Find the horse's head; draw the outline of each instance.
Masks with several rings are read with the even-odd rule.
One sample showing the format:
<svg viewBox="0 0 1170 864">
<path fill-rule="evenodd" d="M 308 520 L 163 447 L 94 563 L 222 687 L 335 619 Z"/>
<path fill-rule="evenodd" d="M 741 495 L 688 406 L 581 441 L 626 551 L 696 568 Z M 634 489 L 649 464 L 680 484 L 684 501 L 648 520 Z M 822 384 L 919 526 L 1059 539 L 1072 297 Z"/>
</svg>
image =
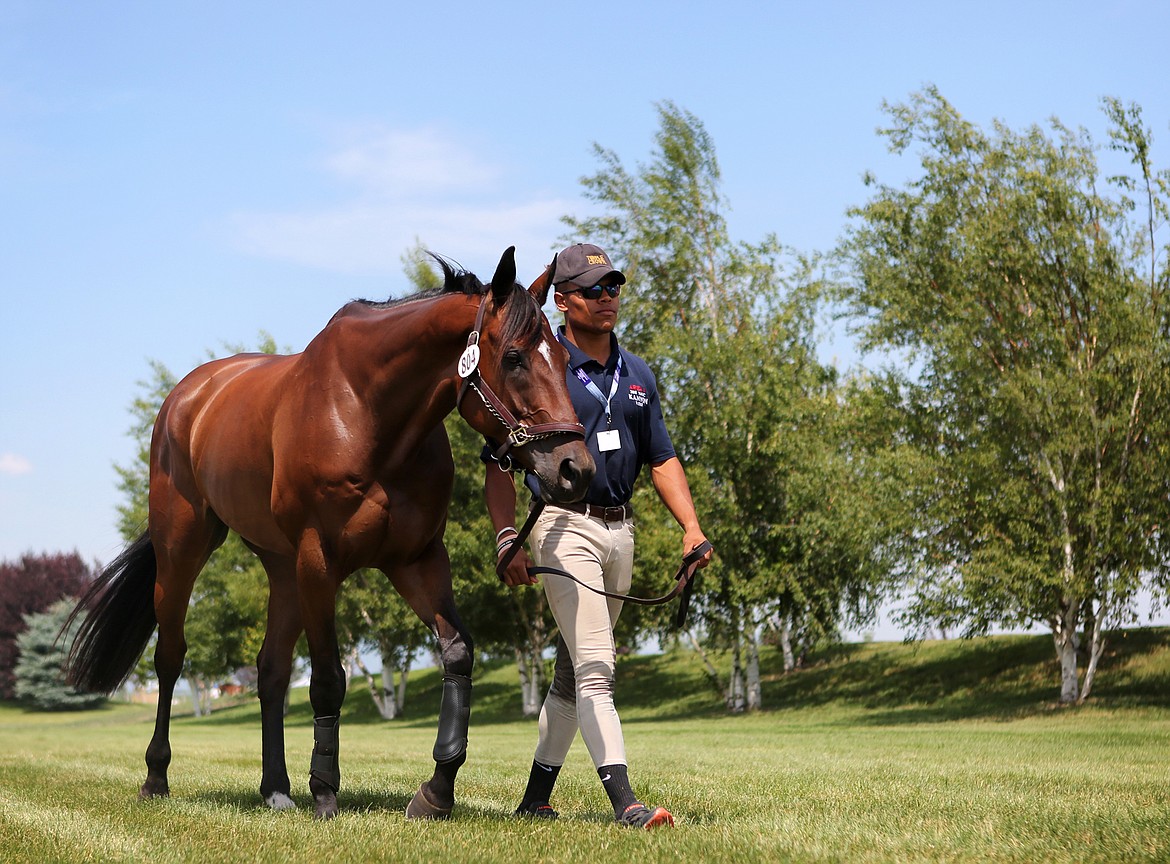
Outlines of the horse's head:
<svg viewBox="0 0 1170 864">
<path fill-rule="evenodd" d="M 544 499 L 564 503 L 582 499 L 596 470 L 567 389 L 565 372 L 568 362 L 567 352 L 555 337 L 540 304 L 548 289 L 536 283 L 530 291 L 517 284 L 514 246 L 505 251 L 480 306 L 473 337 L 459 364 L 462 381 L 458 410 L 474 429 L 502 443 L 496 453 L 518 463 L 538 477 Z M 465 392 L 473 389 L 479 398 Z"/>
</svg>

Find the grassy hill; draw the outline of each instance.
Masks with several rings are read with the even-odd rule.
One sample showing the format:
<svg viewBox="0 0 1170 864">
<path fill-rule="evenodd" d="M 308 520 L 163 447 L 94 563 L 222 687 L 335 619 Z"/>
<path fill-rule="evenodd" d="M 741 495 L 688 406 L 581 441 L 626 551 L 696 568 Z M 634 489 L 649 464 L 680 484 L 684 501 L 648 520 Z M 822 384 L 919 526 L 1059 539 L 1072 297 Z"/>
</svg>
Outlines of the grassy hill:
<svg viewBox="0 0 1170 864">
<path fill-rule="evenodd" d="M 937 721 L 968 718 L 1006 719 L 1054 710 L 1058 695 L 1059 672 L 1050 637 L 1026 635 L 912 643 L 863 643 L 839 645 L 813 654 L 803 668 L 785 675 L 777 651 L 767 648 L 760 659 L 765 712 L 819 709 L 864 713 L 875 722 Z M 722 716 L 727 713 L 694 652 L 680 646 L 660 655 L 637 655 L 618 658 L 616 693 L 623 719 L 640 721 Z M 1115 632 L 1101 661 L 1087 708 L 1170 707 L 1170 628 L 1142 628 Z M 474 688 L 473 715 L 477 724 L 522 720 L 515 666 L 502 660 L 477 667 Z M 405 722 L 433 723 L 437 715 L 440 675 L 434 668 L 411 673 Z M 353 680 L 345 709 L 355 722 L 380 722 L 362 681 Z M 725 674 L 730 662 L 715 653 L 712 658 Z"/>
<path fill-rule="evenodd" d="M 154 714 L 150 706 L 114 704 L 89 712 L 42 714 L 0 704 L 0 860 L 7 862 L 293 862 L 335 859 L 345 862 L 654 862 L 904 862 L 909 861 L 1118 862 L 1170 860 L 1170 797 L 1164 761 L 1170 745 L 1170 630 L 1118 633 L 1088 706 L 1056 711 L 1056 672 L 1049 641 L 1041 637 L 996 637 L 971 642 L 842 645 L 812 657 L 807 669 L 781 676 L 777 657 L 765 656 L 764 712 L 727 716 L 693 653 L 621 658 L 617 685 L 635 790 L 651 802 L 668 804 L 679 822 L 674 830 L 649 834 L 617 828 L 584 747 L 575 744 L 553 797 L 563 817 L 552 825 L 513 819 L 537 735 L 534 720 L 521 718 L 516 673 L 510 663 L 489 663 L 476 674 L 468 761 L 461 772 L 452 822 L 420 825 L 403 820 L 404 805 L 430 771 L 439 693 L 439 671 L 423 669 L 411 678 L 406 718 L 389 723 L 379 719 L 361 682 L 354 681 L 342 714 L 340 816 L 326 825 L 312 821 L 306 779 L 312 735 L 307 693 L 295 690 L 285 737 L 297 811 L 269 812 L 256 793 L 260 772 L 259 716 L 254 699 L 201 719 L 178 717 L 172 725 L 171 799 L 137 801 Z"/>
</svg>

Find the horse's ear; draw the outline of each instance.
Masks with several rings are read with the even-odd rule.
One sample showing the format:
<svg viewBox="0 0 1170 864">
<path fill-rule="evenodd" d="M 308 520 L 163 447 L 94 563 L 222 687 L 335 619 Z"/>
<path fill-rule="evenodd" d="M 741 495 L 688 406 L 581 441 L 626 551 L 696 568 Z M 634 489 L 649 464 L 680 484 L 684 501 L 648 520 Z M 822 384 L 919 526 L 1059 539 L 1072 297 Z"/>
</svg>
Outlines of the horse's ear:
<svg viewBox="0 0 1170 864">
<path fill-rule="evenodd" d="M 531 284 L 529 290 L 532 295 L 537 301 L 539 306 L 543 307 L 546 301 L 550 289 L 554 283 L 557 261 L 558 256 L 554 254 L 554 257 L 543 273 Z"/>
<path fill-rule="evenodd" d="M 495 302 L 499 305 L 505 303 L 515 286 L 516 278 L 515 247 L 513 245 L 504 251 L 491 282 L 491 288 Z"/>
</svg>

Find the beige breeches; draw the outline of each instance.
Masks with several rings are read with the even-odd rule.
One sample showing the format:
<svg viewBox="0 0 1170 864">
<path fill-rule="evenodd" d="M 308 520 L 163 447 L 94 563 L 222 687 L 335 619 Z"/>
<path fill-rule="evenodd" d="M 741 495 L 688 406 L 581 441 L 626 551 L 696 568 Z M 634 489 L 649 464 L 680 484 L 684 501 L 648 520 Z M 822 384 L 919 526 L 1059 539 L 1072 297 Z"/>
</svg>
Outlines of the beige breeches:
<svg viewBox="0 0 1170 864">
<path fill-rule="evenodd" d="M 541 708 L 536 761 L 549 765 L 562 765 L 578 729 L 595 766 L 626 764 L 623 736 L 613 697 L 615 650 L 613 627 L 622 609 L 622 602 L 602 597 L 557 574 L 542 575 L 550 607 L 570 656 L 575 680 L 575 698 L 558 693 L 554 682 Z M 532 548 L 537 566 L 552 566 L 567 571 L 589 585 L 612 592 L 628 593 L 632 578 L 634 527 L 632 519 L 611 523 L 551 506 L 546 508 L 532 530 Z"/>
</svg>

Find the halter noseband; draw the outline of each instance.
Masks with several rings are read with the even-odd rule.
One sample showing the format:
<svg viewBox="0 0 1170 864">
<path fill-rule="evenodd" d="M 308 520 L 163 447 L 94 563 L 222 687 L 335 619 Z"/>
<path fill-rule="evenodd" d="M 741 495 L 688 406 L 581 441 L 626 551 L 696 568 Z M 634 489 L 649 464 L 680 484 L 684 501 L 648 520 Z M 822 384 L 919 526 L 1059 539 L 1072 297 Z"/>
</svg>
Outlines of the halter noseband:
<svg viewBox="0 0 1170 864">
<path fill-rule="evenodd" d="M 518 421 L 507 407 L 492 390 L 480 373 L 479 366 L 480 353 L 479 344 L 487 302 L 491 292 L 485 292 L 478 309 L 474 327 L 469 335 L 466 347 L 458 362 L 458 372 L 462 380 L 456 403 L 457 410 L 468 388 L 475 390 L 488 410 L 507 430 L 506 442 L 493 453 L 497 460 L 503 460 L 511 447 L 522 447 L 534 441 L 556 435 L 565 434 L 584 439 L 584 427 L 579 423 L 559 422 L 525 425 Z"/>
</svg>

